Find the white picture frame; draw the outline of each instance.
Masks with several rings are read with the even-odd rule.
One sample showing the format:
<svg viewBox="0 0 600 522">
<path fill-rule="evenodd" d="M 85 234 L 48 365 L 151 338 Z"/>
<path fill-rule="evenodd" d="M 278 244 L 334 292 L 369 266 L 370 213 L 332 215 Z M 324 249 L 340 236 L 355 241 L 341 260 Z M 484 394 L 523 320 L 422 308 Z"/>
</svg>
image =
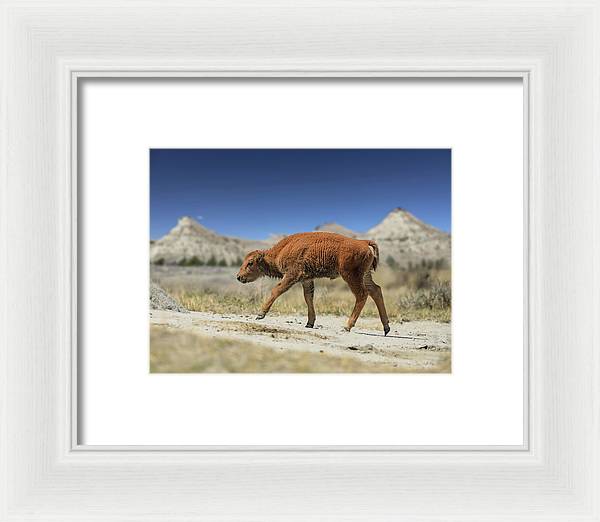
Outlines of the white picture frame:
<svg viewBox="0 0 600 522">
<path fill-rule="evenodd" d="M 3 29 L 0 164 L 0 274 L 3 282 L 0 315 L 2 383 L 0 449 L 0 516 L 2 520 L 493 520 L 600 520 L 599 494 L 600 461 L 599 418 L 600 367 L 598 325 L 600 306 L 599 248 L 600 156 L 597 152 L 600 118 L 599 1 L 491 2 L 288 2 L 282 3 L 189 1 L 159 4 L 147 0 L 125 5 L 95 0 L 34 3 L 7 0 L 1 7 Z M 522 77 L 527 88 L 528 256 L 528 445 L 520 448 L 341 449 L 321 447 L 310 450 L 195 448 L 78 448 L 73 384 L 77 376 L 76 216 L 72 204 L 77 195 L 76 84 L 81 76 L 275 76 Z"/>
</svg>

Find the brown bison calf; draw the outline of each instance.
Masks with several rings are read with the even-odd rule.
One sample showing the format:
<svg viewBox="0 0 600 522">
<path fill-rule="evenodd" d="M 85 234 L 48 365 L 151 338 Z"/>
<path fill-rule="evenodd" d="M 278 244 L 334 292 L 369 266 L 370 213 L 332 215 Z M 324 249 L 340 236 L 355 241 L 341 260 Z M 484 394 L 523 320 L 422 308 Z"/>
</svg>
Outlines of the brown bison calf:
<svg viewBox="0 0 600 522">
<path fill-rule="evenodd" d="M 390 331 L 389 324 L 381 289 L 372 279 L 371 271 L 376 269 L 379 258 L 378 247 L 374 241 L 353 239 L 338 234 L 322 232 L 298 233 L 287 237 L 268 250 L 256 250 L 247 254 L 236 278 L 243 283 L 252 282 L 264 275 L 281 279 L 263 305 L 257 319 L 263 319 L 277 298 L 298 282 L 302 283 L 308 311 L 308 321 L 306 327 L 314 327 L 315 311 L 313 302 L 315 278 L 334 278 L 341 276 L 348 285 L 356 298 L 355 305 L 345 328 L 348 332 L 355 325 L 369 294 L 373 299 L 377 307 L 385 335 Z"/>
</svg>

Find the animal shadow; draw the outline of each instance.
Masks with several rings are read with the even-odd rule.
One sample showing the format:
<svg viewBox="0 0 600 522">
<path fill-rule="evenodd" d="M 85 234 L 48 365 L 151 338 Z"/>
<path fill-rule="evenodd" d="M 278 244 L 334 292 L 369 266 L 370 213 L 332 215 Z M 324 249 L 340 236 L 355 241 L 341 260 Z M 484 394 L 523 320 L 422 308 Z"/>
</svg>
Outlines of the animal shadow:
<svg viewBox="0 0 600 522">
<path fill-rule="evenodd" d="M 361 332 L 357 331 L 353 333 L 355 333 L 361 335 L 392 338 L 402 339 L 417 340 L 424 340 L 423 338 L 407 336 L 393 335 L 388 334 L 386 337 L 383 333 L 377 333 Z"/>
</svg>

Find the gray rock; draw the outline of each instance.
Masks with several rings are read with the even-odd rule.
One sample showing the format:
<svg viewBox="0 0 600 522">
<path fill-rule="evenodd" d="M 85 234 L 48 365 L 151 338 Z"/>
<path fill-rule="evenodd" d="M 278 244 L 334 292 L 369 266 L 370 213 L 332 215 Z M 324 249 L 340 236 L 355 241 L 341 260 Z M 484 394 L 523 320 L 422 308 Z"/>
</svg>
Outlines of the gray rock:
<svg viewBox="0 0 600 522">
<path fill-rule="evenodd" d="M 157 285 L 151 282 L 150 287 L 150 309 L 155 310 L 167 310 L 186 313 L 189 311 L 183 307 L 173 298 Z"/>
</svg>

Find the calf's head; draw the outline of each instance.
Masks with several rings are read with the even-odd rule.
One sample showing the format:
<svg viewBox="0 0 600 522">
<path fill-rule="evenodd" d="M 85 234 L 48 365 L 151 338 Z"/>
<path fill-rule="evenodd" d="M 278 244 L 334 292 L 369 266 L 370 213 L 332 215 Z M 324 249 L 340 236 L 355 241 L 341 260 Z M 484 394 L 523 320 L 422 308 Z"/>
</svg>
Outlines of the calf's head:
<svg viewBox="0 0 600 522">
<path fill-rule="evenodd" d="M 259 250 L 255 250 L 247 254 L 237 274 L 237 280 L 243 283 L 248 283 L 254 281 L 264 274 L 261 269 L 261 263 L 263 262 L 264 252 Z"/>
</svg>

